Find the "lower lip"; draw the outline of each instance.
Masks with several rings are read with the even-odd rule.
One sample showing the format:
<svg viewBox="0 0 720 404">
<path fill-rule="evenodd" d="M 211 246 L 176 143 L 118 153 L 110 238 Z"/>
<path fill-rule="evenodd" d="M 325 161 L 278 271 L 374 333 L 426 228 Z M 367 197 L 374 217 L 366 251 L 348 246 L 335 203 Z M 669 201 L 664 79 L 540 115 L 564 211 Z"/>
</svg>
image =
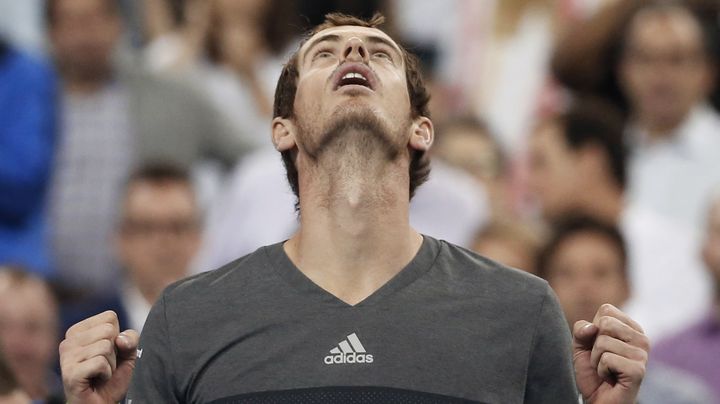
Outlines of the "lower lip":
<svg viewBox="0 0 720 404">
<path fill-rule="evenodd" d="M 360 92 L 361 93 L 371 93 L 375 92 L 371 89 L 369 87 L 357 84 L 347 84 L 349 85 L 344 85 L 337 88 L 336 91 L 347 92 L 356 93 Z"/>
</svg>

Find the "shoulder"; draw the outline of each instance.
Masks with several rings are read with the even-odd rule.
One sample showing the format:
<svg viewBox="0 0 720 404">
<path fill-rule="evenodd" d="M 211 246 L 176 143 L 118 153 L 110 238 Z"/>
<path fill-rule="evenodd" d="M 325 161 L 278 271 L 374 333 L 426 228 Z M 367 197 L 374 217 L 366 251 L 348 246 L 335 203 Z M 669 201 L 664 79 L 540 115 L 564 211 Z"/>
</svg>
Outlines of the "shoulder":
<svg viewBox="0 0 720 404">
<path fill-rule="evenodd" d="M 535 303 L 541 302 L 550 292 L 549 286 L 545 280 L 524 271 L 507 266 L 464 248 L 445 241 L 436 241 L 440 249 L 435 265 L 435 271 L 446 277 L 451 286 L 457 290 L 480 295 L 495 299 L 499 302 L 506 303 L 531 300 Z"/>
<path fill-rule="evenodd" d="M 267 249 L 279 247 L 277 245 L 262 247 L 217 269 L 194 275 L 174 283 L 167 287 L 163 294 L 165 302 L 186 302 L 204 298 L 221 293 L 242 293 L 242 289 L 251 288 L 261 282 L 271 281 L 275 279 L 267 258 Z"/>
</svg>

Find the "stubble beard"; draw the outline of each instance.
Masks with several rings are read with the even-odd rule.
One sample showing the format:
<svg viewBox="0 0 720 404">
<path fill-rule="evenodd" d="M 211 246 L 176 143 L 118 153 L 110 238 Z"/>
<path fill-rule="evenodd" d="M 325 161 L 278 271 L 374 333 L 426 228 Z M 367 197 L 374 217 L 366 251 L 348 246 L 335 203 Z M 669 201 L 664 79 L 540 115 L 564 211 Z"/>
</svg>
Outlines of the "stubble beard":
<svg viewBox="0 0 720 404">
<path fill-rule="evenodd" d="M 391 128 L 377 116 L 371 108 L 361 107 L 338 111 L 334 119 L 322 129 L 320 136 L 312 136 L 309 127 L 301 124 L 299 128 L 304 150 L 312 164 L 311 173 L 314 181 L 321 181 L 328 197 L 328 206 L 336 198 L 347 198 L 352 201 L 381 199 L 385 200 L 391 192 L 390 185 L 382 179 L 391 172 L 388 167 L 398 162 L 403 157 L 406 146 L 400 142 L 401 132 Z"/>
</svg>

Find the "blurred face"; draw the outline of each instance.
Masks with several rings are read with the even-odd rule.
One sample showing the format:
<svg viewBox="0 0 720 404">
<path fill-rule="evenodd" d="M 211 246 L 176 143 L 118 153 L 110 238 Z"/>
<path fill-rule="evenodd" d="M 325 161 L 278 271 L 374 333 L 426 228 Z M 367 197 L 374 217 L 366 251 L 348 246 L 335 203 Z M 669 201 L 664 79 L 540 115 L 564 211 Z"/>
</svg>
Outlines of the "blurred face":
<svg viewBox="0 0 720 404">
<path fill-rule="evenodd" d="M 299 74 L 294 108 L 298 129 L 297 140 L 299 148 L 307 153 L 311 159 L 318 159 L 326 150 L 334 150 L 343 155 L 356 151 L 366 159 L 376 151 L 382 151 L 390 160 L 407 151 L 409 126 L 411 122 L 409 96 L 407 87 L 403 55 L 396 43 L 380 30 L 353 26 L 342 26 L 326 29 L 316 34 L 300 49 L 298 62 Z"/>
<path fill-rule="evenodd" d="M 591 321 L 599 307 L 606 302 L 621 307 L 628 298 L 628 286 L 624 275 L 622 259 L 616 246 L 604 236 L 594 233 L 586 232 L 573 235 L 563 241 L 548 264 L 547 275 L 547 280 L 557 295 L 570 326 L 579 320 Z"/>
<path fill-rule="evenodd" d="M 637 14 L 631 24 L 626 40 L 626 50 L 621 60 L 619 72 L 623 89 L 630 102 L 633 113 L 642 122 L 661 128 L 671 129 L 681 123 L 692 107 L 706 97 L 712 86 L 712 70 L 705 54 L 701 29 L 698 22 L 687 12 L 681 9 L 667 11 L 648 10 Z"/>
<path fill-rule="evenodd" d="M 490 182 L 497 179 L 501 174 L 501 164 L 495 144 L 489 139 L 485 133 L 478 133 L 477 129 L 469 128 L 452 128 L 442 134 L 442 140 L 437 143 L 434 149 L 434 154 L 451 164 L 467 172 L 483 183 Z"/>
<path fill-rule="evenodd" d="M 55 58 L 63 75 L 82 80 L 97 80 L 105 77 L 110 73 L 112 55 L 121 33 L 121 25 L 120 18 L 112 7 L 112 0 L 56 0 L 54 21 L 50 27 L 50 37 Z"/>
<path fill-rule="evenodd" d="M 714 278 L 719 288 L 720 286 L 720 199 L 714 203 L 714 205 L 709 212 L 708 221 L 708 225 L 706 237 L 704 241 L 702 255 L 703 253 L 704 262 Z"/>
<path fill-rule="evenodd" d="M 200 240 L 199 213 L 191 189 L 183 182 L 170 182 L 158 183 L 143 181 L 137 181 L 129 187 L 125 203 L 122 222 L 118 237 L 118 256 L 133 282 L 143 291 L 147 291 L 154 295 L 158 294 L 169 284 L 187 276 L 188 267 L 199 246 Z"/>
<path fill-rule="evenodd" d="M 550 218 L 558 217 L 574 209 L 578 204 L 577 192 L 582 186 L 581 182 L 584 176 L 579 170 L 583 170 L 577 154 L 566 146 L 560 127 L 554 123 L 548 123 L 539 127 L 530 140 L 530 167 L 528 180 L 531 193 L 540 204 L 544 216 Z"/>
<path fill-rule="evenodd" d="M 41 281 L 33 280 L 19 284 L 11 283 L 9 277 L 6 273 L 0 273 L 0 344 L 10 367 L 15 374 L 22 389 L 35 398 L 41 398 L 42 394 L 47 394 L 45 383 L 56 356 L 58 340 L 57 330 L 58 326 L 57 309 L 54 301 L 49 295 Z"/>
</svg>

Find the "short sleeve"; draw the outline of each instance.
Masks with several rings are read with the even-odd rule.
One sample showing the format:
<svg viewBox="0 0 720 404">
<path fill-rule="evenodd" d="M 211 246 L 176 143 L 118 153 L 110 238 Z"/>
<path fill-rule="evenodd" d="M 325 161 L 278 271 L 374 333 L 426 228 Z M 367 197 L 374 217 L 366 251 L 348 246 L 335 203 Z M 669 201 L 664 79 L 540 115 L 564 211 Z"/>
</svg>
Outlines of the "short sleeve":
<svg viewBox="0 0 720 404">
<path fill-rule="evenodd" d="M 127 397 L 126 404 L 163 403 L 179 403 L 178 392 L 173 372 L 173 355 L 166 315 L 165 295 L 163 295 L 153 307 L 150 312 L 143 328 L 138 349 L 138 358 Z"/>
<path fill-rule="evenodd" d="M 546 293 L 543 299 L 536 325 L 529 361 L 524 402 L 530 404 L 552 403 L 557 404 L 577 404 L 579 395 L 577 391 L 572 363 L 570 331 L 554 292 L 546 285 Z"/>
</svg>

